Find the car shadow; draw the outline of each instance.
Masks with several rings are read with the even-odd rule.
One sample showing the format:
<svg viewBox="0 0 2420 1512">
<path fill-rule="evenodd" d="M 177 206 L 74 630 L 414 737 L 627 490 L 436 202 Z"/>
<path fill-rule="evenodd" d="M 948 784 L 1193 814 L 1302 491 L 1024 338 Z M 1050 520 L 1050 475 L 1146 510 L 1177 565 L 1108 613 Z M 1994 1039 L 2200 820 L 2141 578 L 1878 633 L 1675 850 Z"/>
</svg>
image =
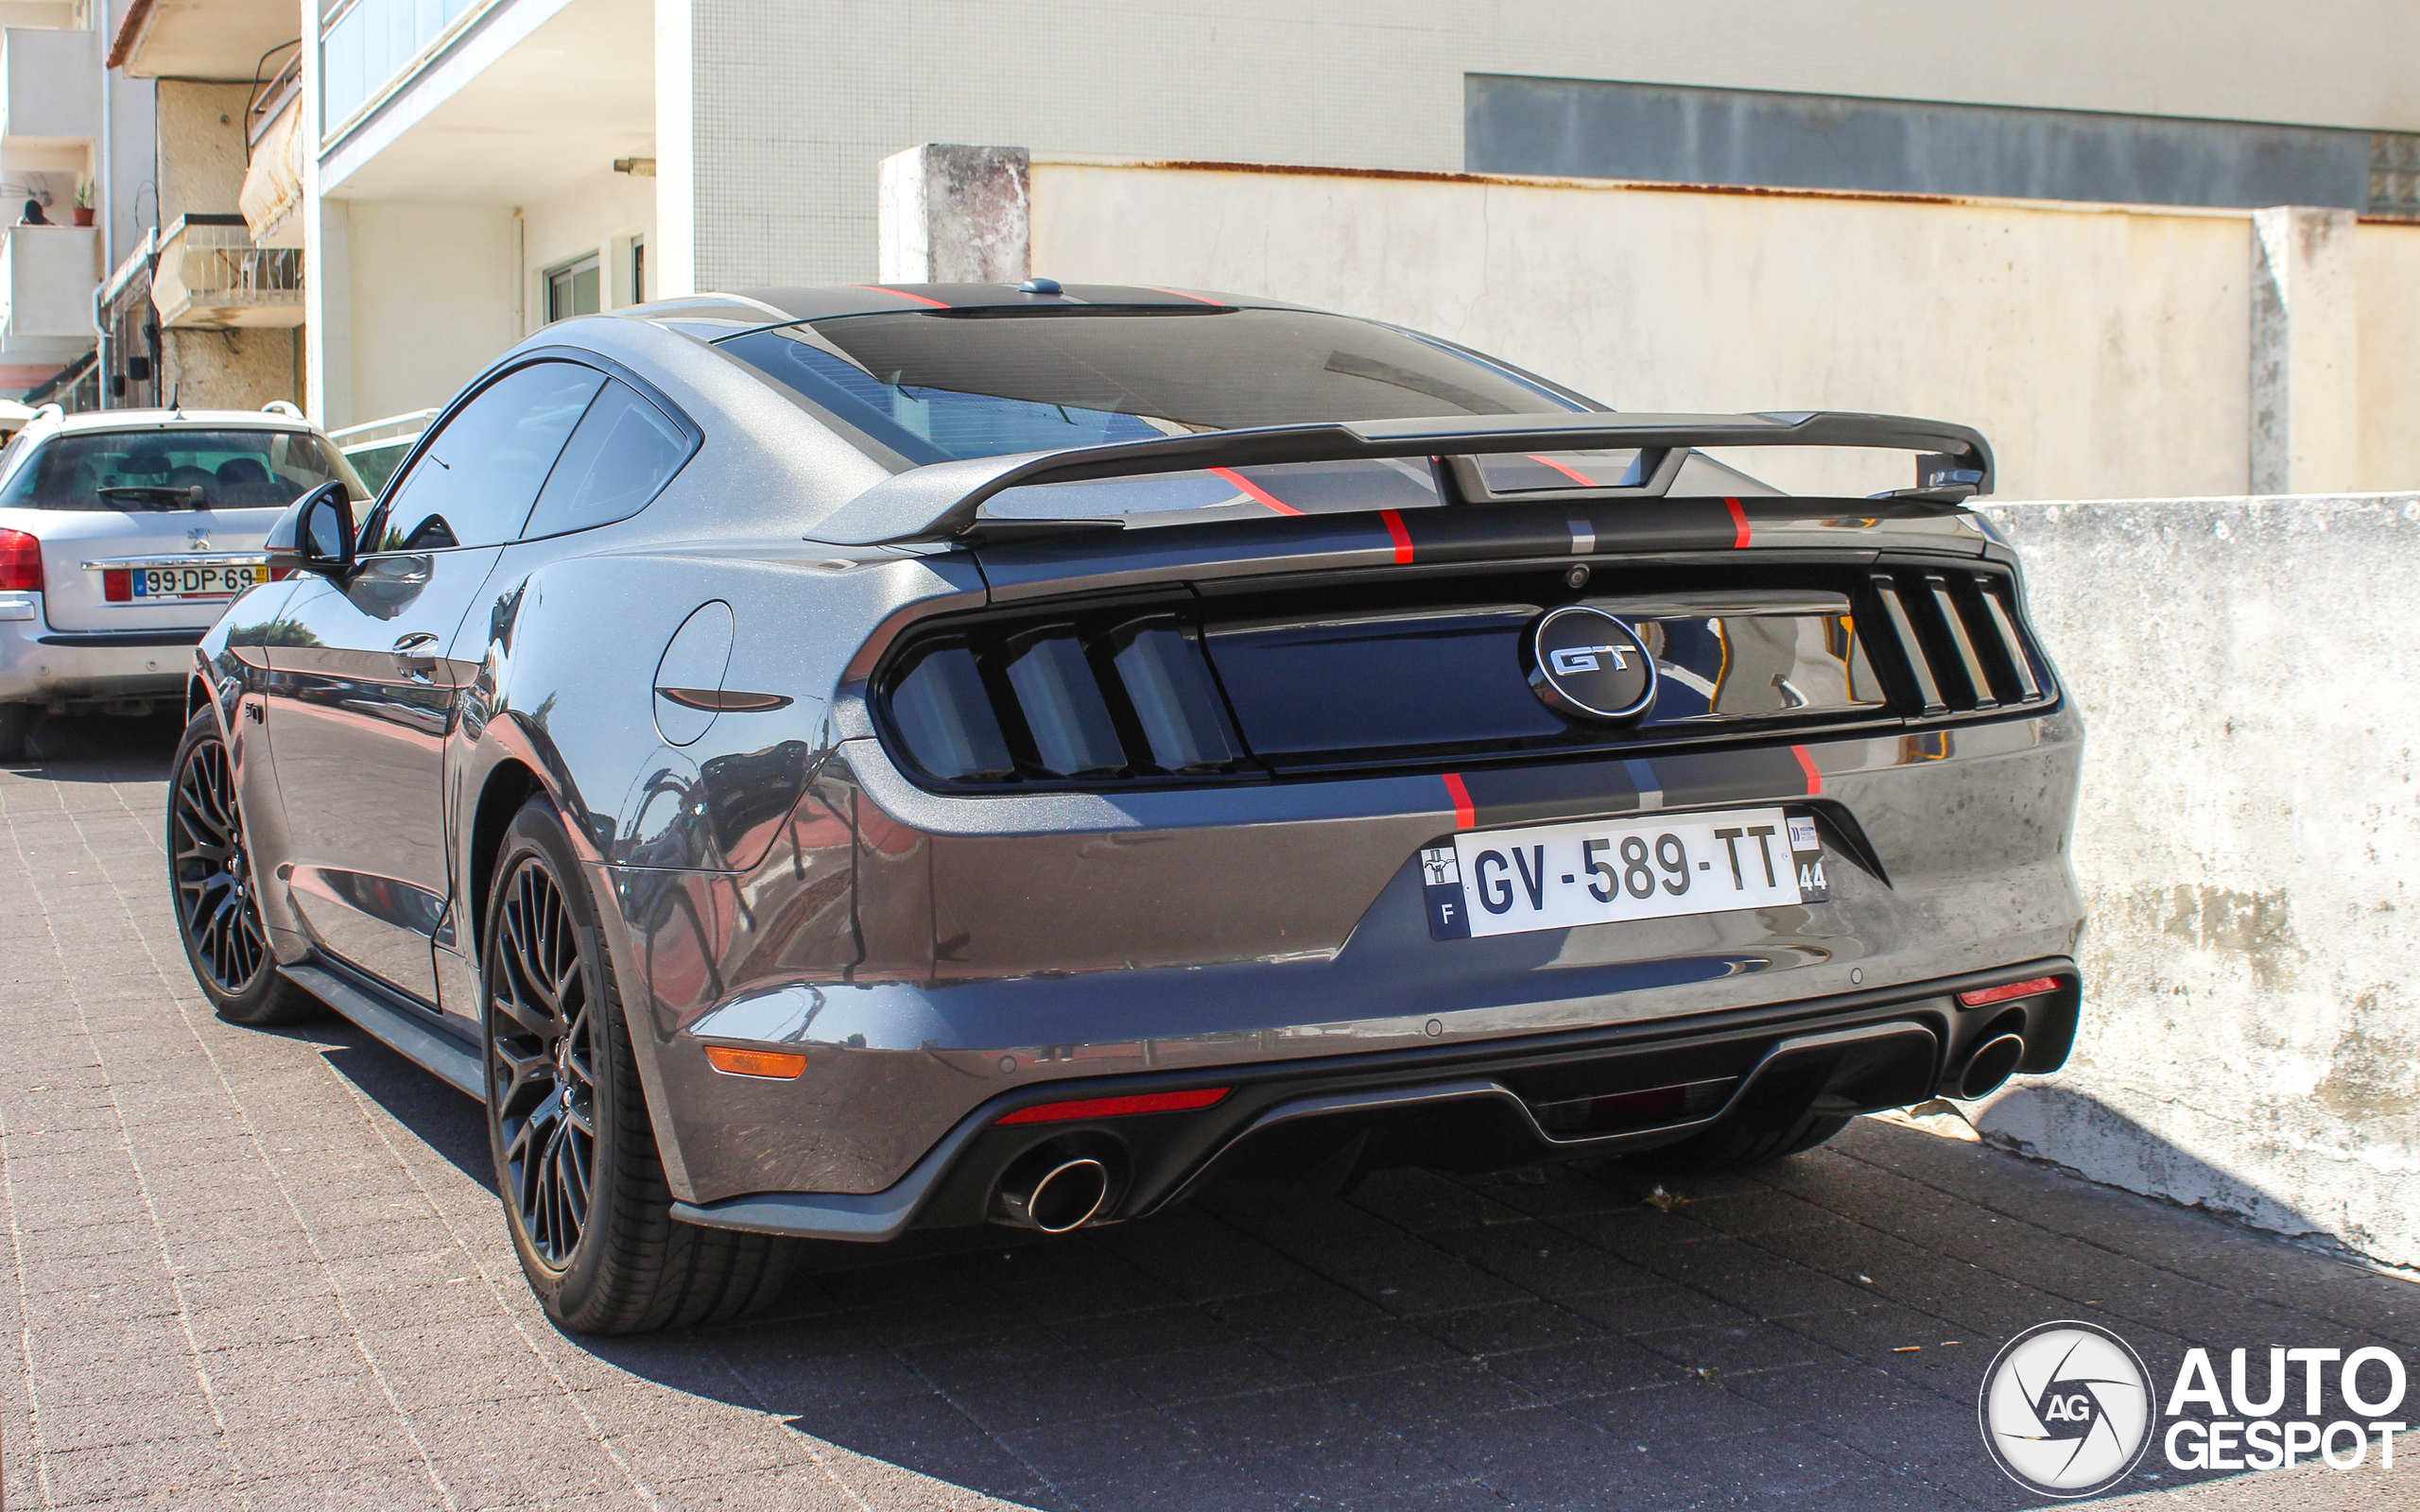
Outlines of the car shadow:
<svg viewBox="0 0 2420 1512">
<path fill-rule="evenodd" d="M 1344 1195 L 1282 1183 L 1230 1184 L 1153 1218 L 1052 1240 L 998 1229 L 917 1235 L 893 1247 L 818 1246 L 774 1314 L 743 1323 L 639 1338 L 572 1341 L 636 1375 L 781 1417 L 801 1435 L 940 1479 L 1046 1509 L 1551 1505 L 1657 1506 L 1759 1503 L 1848 1508 L 2048 1505 L 2006 1479 L 1986 1454 L 1975 1422 L 1978 1388 L 1998 1344 L 2035 1324 L 2080 1317 L 2127 1338 L 2163 1391 L 2189 1349 L 2269 1344 L 2281 1305 L 2324 1296 L 2332 1311 L 2301 1319 L 2312 1344 L 2420 1340 L 2410 1287 L 2268 1234 L 2076 1179 L 1985 1146 L 1863 1119 L 1824 1149 L 1745 1175 L 1668 1179 L 1611 1162 L 1470 1177 L 1388 1171 Z M 2168 1468 L 2156 1448 L 2107 1497 L 2217 1476 Z"/>
<path fill-rule="evenodd" d="M 26 730 L 25 752 L 17 759 L 0 763 L 0 767 L 63 783 L 102 783 L 165 780 L 185 721 L 174 697 L 156 702 L 149 715 L 130 716 L 73 712 L 58 715 L 38 711 Z"/>
</svg>

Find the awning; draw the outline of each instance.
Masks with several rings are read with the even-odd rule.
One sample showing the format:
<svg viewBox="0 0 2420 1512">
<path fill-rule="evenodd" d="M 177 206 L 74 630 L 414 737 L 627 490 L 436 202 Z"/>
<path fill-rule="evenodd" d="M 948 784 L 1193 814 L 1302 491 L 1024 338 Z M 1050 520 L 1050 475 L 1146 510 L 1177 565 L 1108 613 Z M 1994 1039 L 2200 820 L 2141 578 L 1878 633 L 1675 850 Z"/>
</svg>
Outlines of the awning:
<svg viewBox="0 0 2420 1512">
<path fill-rule="evenodd" d="M 256 244 L 263 246 L 302 246 L 302 223 L 296 214 L 303 198 L 303 169 L 299 93 L 265 131 L 254 147 L 237 201 Z"/>
</svg>

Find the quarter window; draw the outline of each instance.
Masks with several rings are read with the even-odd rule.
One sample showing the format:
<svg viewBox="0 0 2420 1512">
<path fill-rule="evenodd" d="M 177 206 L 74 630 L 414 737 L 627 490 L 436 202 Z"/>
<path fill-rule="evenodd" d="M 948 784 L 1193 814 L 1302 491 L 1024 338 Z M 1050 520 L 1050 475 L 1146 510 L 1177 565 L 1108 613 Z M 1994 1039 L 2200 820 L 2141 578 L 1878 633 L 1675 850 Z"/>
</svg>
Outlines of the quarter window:
<svg viewBox="0 0 2420 1512">
<path fill-rule="evenodd" d="M 595 369 L 565 362 L 541 362 L 515 370 L 484 389 L 444 425 L 396 486 L 377 523 L 370 550 L 412 551 L 500 544 L 517 539 L 544 481 L 576 426 L 606 380 Z"/>
<path fill-rule="evenodd" d="M 628 518 L 646 506 L 686 460 L 692 449 L 690 438 L 652 404 L 621 382 L 609 380 L 579 424 L 539 496 L 523 535 L 527 540 L 582 529 Z"/>
</svg>

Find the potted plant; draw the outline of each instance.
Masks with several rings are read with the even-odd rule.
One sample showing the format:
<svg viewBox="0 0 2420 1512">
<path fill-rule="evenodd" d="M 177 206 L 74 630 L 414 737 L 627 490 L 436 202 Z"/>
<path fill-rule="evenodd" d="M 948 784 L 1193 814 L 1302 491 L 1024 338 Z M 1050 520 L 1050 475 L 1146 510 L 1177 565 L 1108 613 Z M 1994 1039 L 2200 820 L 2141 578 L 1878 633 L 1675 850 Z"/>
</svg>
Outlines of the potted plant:
<svg viewBox="0 0 2420 1512">
<path fill-rule="evenodd" d="M 95 212 L 94 207 L 95 186 L 94 181 L 88 179 L 79 181 L 74 193 L 72 213 L 73 224 L 78 227 L 92 227 L 95 222 Z"/>
</svg>

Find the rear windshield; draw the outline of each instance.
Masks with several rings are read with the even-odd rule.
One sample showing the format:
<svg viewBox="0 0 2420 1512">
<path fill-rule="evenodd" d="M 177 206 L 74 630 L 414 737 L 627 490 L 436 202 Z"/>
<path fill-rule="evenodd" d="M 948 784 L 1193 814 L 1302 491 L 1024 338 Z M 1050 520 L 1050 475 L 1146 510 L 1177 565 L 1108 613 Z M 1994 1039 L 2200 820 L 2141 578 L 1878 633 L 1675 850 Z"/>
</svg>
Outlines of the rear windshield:
<svg viewBox="0 0 2420 1512">
<path fill-rule="evenodd" d="M 1568 412 L 1582 407 L 1540 385 L 1461 352 L 1373 322 L 1306 311 L 1224 309 L 1117 312 L 1077 308 L 1045 314 L 889 313 L 834 318 L 737 335 L 718 345 L 769 378 L 914 464 L 1256 426 L 1445 416 Z"/>
<path fill-rule="evenodd" d="M 342 480 L 356 499 L 368 496 L 350 466 L 315 434 L 268 430 L 233 429 L 92 432 L 57 436 L 24 464 L 0 492 L 0 507 L 78 510 L 144 511 L 198 508 L 282 507 L 311 488 L 332 480 Z"/>
</svg>

